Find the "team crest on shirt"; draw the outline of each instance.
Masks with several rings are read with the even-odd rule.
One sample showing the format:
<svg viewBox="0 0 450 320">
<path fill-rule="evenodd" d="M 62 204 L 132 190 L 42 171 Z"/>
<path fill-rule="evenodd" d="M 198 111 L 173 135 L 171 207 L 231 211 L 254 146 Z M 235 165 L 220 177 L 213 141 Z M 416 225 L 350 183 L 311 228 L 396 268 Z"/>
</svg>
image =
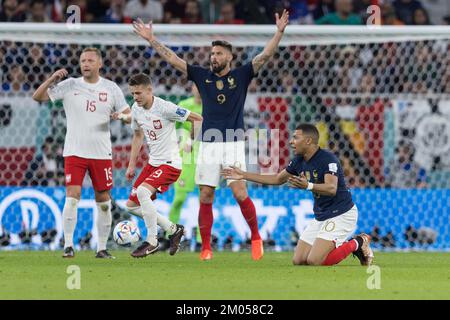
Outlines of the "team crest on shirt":
<svg viewBox="0 0 450 320">
<path fill-rule="evenodd" d="M 313 176 L 315 181 L 319 180 L 318 179 L 318 171 L 317 170 L 313 170 Z"/>
<path fill-rule="evenodd" d="M 99 101 L 102 102 L 106 102 L 107 100 L 107 93 L 105 92 L 100 92 L 99 95 Z"/>
<path fill-rule="evenodd" d="M 153 125 L 155 129 L 160 129 L 162 128 L 162 124 L 160 120 L 153 120 Z"/>
<path fill-rule="evenodd" d="M 216 83 L 216 87 L 218 90 L 222 90 L 224 88 L 224 84 L 222 80 L 217 80 Z"/>
<path fill-rule="evenodd" d="M 70 183 L 71 181 L 71 174 L 67 174 L 65 177 L 66 183 Z"/>
<path fill-rule="evenodd" d="M 309 171 L 306 171 L 305 174 L 308 181 L 312 180 L 311 179 L 311 175 Z"/>
<path fill-rule="evenodd" d="M 229 89 L 234 89 L 236 86 L 235 79 L 230 76 L 227 79 L 229 85 Z"/>
</svg>

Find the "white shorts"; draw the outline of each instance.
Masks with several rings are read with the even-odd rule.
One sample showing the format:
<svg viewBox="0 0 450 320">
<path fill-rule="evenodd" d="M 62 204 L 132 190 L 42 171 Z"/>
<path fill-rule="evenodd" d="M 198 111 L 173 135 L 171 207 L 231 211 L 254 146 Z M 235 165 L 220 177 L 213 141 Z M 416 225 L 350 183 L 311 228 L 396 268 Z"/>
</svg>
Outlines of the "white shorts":
<svg viewBox="0 0 450 320">
<path fill-rule="evenodd" d="M 355 204 L 350 210 L 343 214 L 333 218 L 323 221 L 312 220 L 300 236 L 300 240 L 304 241 L 312 246 L 316 238 L 322 239 L 335 242 L 336 246 L 337 247 L 341 246 L 354 232 L 356 230 L 358 217 L 358 210 Z"/>
<path fill-rule="evenodd" d="M 245 147 L 245 141 L 238 141 L 234 142 L 200 142 L 199 151 L 197 161 L 195 177 L 195 181 L 197 185 L 205 185 L 215 187 L 219 186 L 221 175 L 221 170 L 226 167 L 235 166 L 245 171 L 246 170 Z M 235 180 L 227 180 L 227 185 L 228 185 Z"/>
</svg>

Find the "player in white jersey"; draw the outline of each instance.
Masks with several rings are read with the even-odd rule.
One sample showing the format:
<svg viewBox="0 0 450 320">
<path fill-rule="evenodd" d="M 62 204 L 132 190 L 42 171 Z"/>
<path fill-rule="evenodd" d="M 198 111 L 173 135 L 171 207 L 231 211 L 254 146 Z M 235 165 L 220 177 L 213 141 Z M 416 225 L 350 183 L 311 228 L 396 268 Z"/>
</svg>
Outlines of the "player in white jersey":
<svg viewBox="0 0 450 320">
<path fill-rule="evenodd" d="M 198 114 L 177 106 L 177 105 L 154 96 L 150 78 L 144 74 L 137 74 L 130 78 L 129 87 L 135 101 L 132 107 L 132 113 L 127 122 L 131 122 L 131 126 L 134 132 L 129 165 L 126 174 L 126 178 L 131 181 L 134 177 L 137 158 L 145 137 L 149 153 L 149 161 L 135 182 L 127 204 L 128 210 L 140 216 L 144 219 L 147 230 L 147 239 L 132 254 L 133 258 L 144 257 L 157 251 L 159 246 L 157 239 L 157 225 L 161 226 L 169 235 L 170 245 L 169 252 L 172 256 L 178 251 L 180 242 L 184 232 L 184 226 L 173 223 L 156 211 L 153 201 L 156 197 L 156 193 L 164 193 L 172 183 L 176 182 L 181 173 L 182 162 L 177 141 L 175 122 L 189 121 L 193 123 L 197 122 L 194 127 L 199 127 L 198 123 L 202 121 L 202 116 Z"/>
<path fill-rule="evenodd" d="M 81 196 L 81 186 L 87 170 L 93 183 L 98 211 L 96 222 L 98 235 L 97 258 L 113 258 L 106 249 L 106 245 L 112 223 L 110 190 L 113 184 L 112 175 L 112 151 L 110 133 L 110 126 L 111 116 L 116 113 L 115 118 L 126 118 L 131 112 L 122 92 L 116 83 L 99 76 L 102 65 L 101 52 L 95 48 L 85 48 L 80 56 L 80 66 L 82 77 L 71 78 L 58 82 L 69 73 L 64 69 L 58 70 L 35 91 L 33 98 L 39 102 L 62 100 L 67 120 L 67 129 L 64 146 L 66 197 L 63 213 L 63 224 L 65 245 L 63 257 L 69 258 L 74 256 L 73 236 L 77 220 L 77 206 Z"/>
</svg>

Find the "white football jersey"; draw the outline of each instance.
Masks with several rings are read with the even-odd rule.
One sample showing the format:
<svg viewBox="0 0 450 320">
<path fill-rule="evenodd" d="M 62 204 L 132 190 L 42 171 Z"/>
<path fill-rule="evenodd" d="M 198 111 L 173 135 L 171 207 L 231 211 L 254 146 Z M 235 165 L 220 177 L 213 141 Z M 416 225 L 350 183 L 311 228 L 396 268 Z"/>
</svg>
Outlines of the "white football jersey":
<svg viewBox="0 0 450 320">
<path fill-rule="evenodd" d="M 88 83 L 81 77 L 79 78 L 69 78 L 48 89 L 47 93 L 52 101 L 62 100 L 66 116 L 67 126 L 63 156 L 76 156 L 91 159 L 112 159 L 112 150 L 110 132 L 110 115 L 116 111 L 120 112 L 124 111 L 128 106 L 123 94 L 117 84 L 109 80 L 102 78 L 95 84 Z"/>
<path fill-rule="evenodd" d="M 148 147 L 149 155 L 149 164 L 155 167 L 165 164 L 173 167 L 177 169 L 181 169 L 182 165 L 176 132 L 175 121 L 184 122 L 189 117 L 190 111 L 155 96 L 151 109 L 145 109 L 134 103 L 132 107 L 132 121 L 131 126 L 134 131 L 142 130 L 144 134 Z"/>
</svg>

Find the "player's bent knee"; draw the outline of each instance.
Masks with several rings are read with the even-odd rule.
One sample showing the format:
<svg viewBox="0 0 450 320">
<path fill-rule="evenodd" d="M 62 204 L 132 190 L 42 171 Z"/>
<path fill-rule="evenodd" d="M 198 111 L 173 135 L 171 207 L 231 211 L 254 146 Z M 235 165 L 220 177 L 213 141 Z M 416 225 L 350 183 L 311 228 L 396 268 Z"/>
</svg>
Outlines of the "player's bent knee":
<svg viewBox="0 0 450 320">
<path fill-rule="evenodd" d="M 66 191 L 66 197 L 70 198 L 74 198 L 75 199 L 80 200 L 81 196 L 81 190 L 77 188 L 67 188 Z"/>
<path fill-rule="evenodd" d="M 110 191 L 104 191 L 100 192 L 96 192 L 95 196 L 96 200 L 96 202 L 102 202 L 109 201 L 111 198 L 109 192 Z"/>
<path fill-rule="evenodd" d="M 214 195 L 210 195 L 202 194 L 200 196 L 200 202 L 205 204 L 209 204 L 213 203 L 214 199 Z"/>
<path fill-rule="evenodd" d="M 127 200 L 126 204 L 126 208 L 133 207 L 138 207 L 139 205 L 135 202 L 131 200 Z"/>
<path fill-rule="evenodd" d="M 307 265 L 307 261 L 303 259 L 295 259 L 295 257 L 292 261 L 293 265 Z"/>
<path fill-rule="evenodd" d="M 200 202 L 203 203 L 212 203 L 214 199 L 215 188 L 203 187 L 200 189 Z"/>
<path fill-rule="evenodd" d="M 152 195 L 152 191 L 147 188 L 147 187 L 141 185 L 137 188 L 136 193 L 138 198 L 141 203 L 144 201 L 149 200 L 150 200 Z"/>
<path fill-rule="evenodd" d="M 141 207 L 136 204 L 132 205 L 125 204 L 127 205 L 125 207 L 127 211 L 131 211 L 132 212 Z"/>
<path fill-rule="evenodd" d="M 322 261 L 318 261 L 320 260 L 316 258 L 312 258 L 308 257 L 306 262 L 307 262 L 308 265 L 317 266 L 321 265 L 322 263 Z"/>
</svg>

